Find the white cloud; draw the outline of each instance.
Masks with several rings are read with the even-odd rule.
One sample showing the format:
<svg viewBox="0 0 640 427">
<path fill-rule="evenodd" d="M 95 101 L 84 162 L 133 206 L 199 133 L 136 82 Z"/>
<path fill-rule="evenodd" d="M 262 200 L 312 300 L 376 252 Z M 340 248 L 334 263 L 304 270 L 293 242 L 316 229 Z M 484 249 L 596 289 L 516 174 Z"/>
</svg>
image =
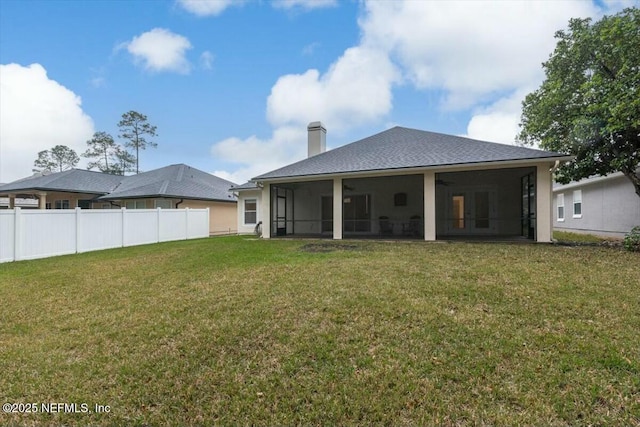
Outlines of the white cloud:
<svg viewBox="0 0 640 427">
<path fill-rule="evenodd" d="M 234 137 L 228 138 L 213 145 L 210 152 L 214 157 L 224 159 L 228 162 L 241 166 L 233 171 L 215 171 L 213 174 L 236 183 L 242 184 L 251 178 L 297 160 L 301 160 L 306 156 L 307 148 L 307 140 L 306 127 L 296 127 L 284 126 L 276 129 L 271 138 L 265 140 L 254 136 L 243 139 Z"/>
<path fill-rule="evenodd" d="M 200 64 L 203 69 L 208 70 L 212 70 L 213 66 L 214 56 L 210 51 L 204 51 L 200 56 Z"/>
<path fill-rule="evenodd" d="M 57 82 L 48 78 L 46 70 L 38 63 L 25 67 L 18 64 L 7 64 L 0 67 L 0 182 L 10 182 L 30 175 L 38 152 L 51 148 L 56 145 L 65 145 L 75 150 L 79 155 L 85 151 L 87 140 L 91 138 L 94 131 L 93 120 L 81 109 L 81 98 Z"/>
<path fill-rule="evenodd" d="M 291 146 L 279 144 L 276 134 L 281 127 L 293 127 L 304 131 L 308 122 L 320 120 L 332 131 L 345 131 L 364 124 L 372 124 L 385 119 L 392 109 L 393 88 L 402 83 L 408 84 L 421 91 L 441 94 L 440 109 L 474 110 L 467 131 L 468 137 L 506 143 L 514 143 L 520 116 L 520 104 L 526 94 L 540 84 L 544 76 L 541 63 L 546 60 L 557 43 L 553 36 L 557 30 L 566 27 L 571 17 L 598 17 L 604 11 L 591 2 L 554 2 L 552 7 L 545 1 L 508 2 L 500 1 L 449 1 L 445 2 L 421 1 L 364 1 L 358 23 L 361 31 L 361 43 L 347 49 L 324 74 L 314 68 L 302 73 L 281 76 L 273 86 L 267 101 L 267 117 L 274 129 L 274 137 L 263 140 L 254 137 L 244 140 L 233 138 L 214 145 L 213 150 L 222 145 L 244 152 L 248 149 L 265 153 L 269 161 L 262 163 L 262 156 L 235 157 L 229 150 L 216 151 L 221 158 L 232 158 L 241 167 L 238 173 L 244 176 L 257 162 L 262 168 L 257 174 L 297 159 Z M 296 1 L 280 3 L 279 7 L 301 7 Z M 303 134 L 297 144 L 307 140 Z"/>
<path fill-rule="evenodd" d="M 516 137 L 520 130 L 519 126 L 521 113 L 521 106 L 525 96 L 536 88 L 532 87 L 523 87 L 512 93 L 511 95 L 504 97 L 487 107 L 480 109 L 473 114 L 468 124 L 466 136 L 475 139 L 516 145 Z"/>
<path fill-rule="evenodd" d="M 191 67 L 189 62 L 186 58 L 186 51 L 192 48 L 190 41 L 185 37 L 162 28 L 155 28 L 151 30 L 133 38 L 132 40 L 121 45 L 120 48 L 125 47 L 137 63 L 142 63 L 145 69 L 158 72 L 164 71 L 175 72 L 186 74 L 189 73 Z"/>
<path fill-rule="evenodd" d="M 201 17 L 208 16 L 216 16 L 220 14 L 229 7 L 242 5 L 245 2 L 241 0 L 177 0 L 176 3 L 187 11 Z"/>
<path fill-rule="evenodd" d="M 401 2 L 386 2 L 370 1 L 365 4 L 366 10 L 359 22 L 366 42 L 385 49 L 399 62 L 406 76 L 417 88 L 444 90 L 446 95 L 444 105 L 448 108 L 458 108 L 465 109 L 485 100 L 487 96 L 497 92 L 507 91 L 542 80 L 541 62 L 545 60 L 555 45 L 554 35 L 555 31 L 566 26 L 570 18 L 591 16 L 597 11 L 591 2 L 554 2 L 553 7 L 543 1 L 511 2 L 470 1 L 426 2 L 409 1 Z"/>
<path fill-rule="evenodd" d="M 273 0 L 272 4 L 274 8 L 291 10 L 289 9 L 296 9 L 309 10 L 321 8 L 334 7 L 338 4 L 337 0 Z"/>
<path fill-rule="evenodd" d="M 348 49 L 322 76 L 318 70 L 311 69 L 302 74 L 287 75 L 280 77 L 273 87 L 267 102 L 267 117 L 273 126 L 293 125 L 304 128 L 309 122 L 320 120 L 330 125 L 332 130 L 346 129 L 379 119 L 389 112 L 392 106 L 392 96 L 391 87 L 398 77 L 396 69 L 384 53 L 370 48 L 360 46 Z"/>
<path fill-rule="evenodd" d="M 234 172 L 215 170 L 215 174 L 235 182 L 241 183 L 253 177 L 306 157 L 307 145 L 307 123 L 320 120 L 329 124 L 331 132 L 338 132 L 378 120 L 390 111 L 392 104 L 391 87 L 398 77 L 397 70 L 385 55 L 378 51 L 360 46 L 349 49 L 323 74 L 313 69 L 301 74 L 293 74 L 280 77 L 273 87 L 267 102 L 267 118 L 274 128 L 272 138 L 262 139 L 254 136 L 244 139 L 233 137 L 214 144 L 211 150 L 213 156 L 240 165 Z"/>
</svg>

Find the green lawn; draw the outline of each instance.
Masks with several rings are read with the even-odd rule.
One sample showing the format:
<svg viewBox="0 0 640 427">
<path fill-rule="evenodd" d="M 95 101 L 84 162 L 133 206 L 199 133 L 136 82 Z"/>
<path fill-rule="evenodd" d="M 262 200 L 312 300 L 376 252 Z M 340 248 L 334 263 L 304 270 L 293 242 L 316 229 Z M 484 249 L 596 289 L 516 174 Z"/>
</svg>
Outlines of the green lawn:
<svg viewBox="0 0 640 427">
<path fill-rule="evenodd" d="M 562 231 L 554 231 L 553 236 L 558 242 L 565 243 L 588 244 L 594 244 L 603 243 L 603 242 L 620 240 L 621 239 L 605 238 L 589 234 L 585 234 Z"/>
<path fill-rule="evenodd" d="M 109 413 L 0 414 L 0 425 L 403 425 L 640 425 L 640 255 L 613 248 L 510 244 L 280 240 L 265 241 L 238 237 L 225 237 L 136 247 L 0 265 L 0 401 L 15 403 L 67 403 L 110 406 Z"/>
</svg>

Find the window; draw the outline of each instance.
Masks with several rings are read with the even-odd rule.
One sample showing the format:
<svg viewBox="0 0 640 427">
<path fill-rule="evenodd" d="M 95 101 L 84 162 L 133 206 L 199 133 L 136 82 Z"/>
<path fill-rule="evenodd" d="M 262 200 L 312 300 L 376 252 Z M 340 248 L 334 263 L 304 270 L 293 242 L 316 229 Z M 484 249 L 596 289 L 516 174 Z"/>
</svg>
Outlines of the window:
<svg viewBox="0 0 640 427">
<path fill-rule="evenodd" d="M 91 209 L 91 207 L 92 201 L 88 199 L 79 199 L 77 202 L 77 207 L 79 207 L 83 209 Z"/>
<path fill-rule="evenodd" d="M 564 194 L 558 194 L 557 197 L 557 220 L 560 221 L 564 221 Z"/>
<path fill-rule="evenodd" d="M 576 218 L 581 218 L 582 216 L 582 191 L 580 190 L 575 190 L 573 193 L 573 217 Z"/>
<path fill-rule="evenodd" d="M 70 204 L 68 199 L 66 200 L 56 200 L 55 203 L 55 209 L 69 209 Z"/>
<path fill-rule="evenodd" d="M 257 224 L 257 199 L 246 199 L 244 202 L 244 225 Z"/>
<path fill-rule="evenodd" d="M 155 203 L 155 208 L 170 209 L 172 208 L 172 202 L 171 200 L 161 199 L 156 199 L 154 203 Z"/>
<path fill-rule="evenodd" d="M 406 206 L 407 204 L 407 194 L 405 193 L 397 193 L 395 194 L 394 195 L 394 206 Z"/>
<path fill-rule="evenodd" d="M 128 209 L 145 209 L 146 207 L 146 201 L 144 200 L 130 200 L 126 201 L 125 206 Z"/>
</svg>

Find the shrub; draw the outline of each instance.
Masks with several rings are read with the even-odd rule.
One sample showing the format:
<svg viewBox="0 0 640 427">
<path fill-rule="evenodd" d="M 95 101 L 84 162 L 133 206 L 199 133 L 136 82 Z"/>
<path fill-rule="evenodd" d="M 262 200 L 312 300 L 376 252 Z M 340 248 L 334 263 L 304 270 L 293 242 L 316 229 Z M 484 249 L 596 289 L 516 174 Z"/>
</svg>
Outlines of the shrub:
<svg viewBox="0 0 640 427">
<path fill-rule="evenodd" d="M 634 252 L 640 252 L 640 226 L 636 226 L 628 233 L 625 236 L 623 244 L 626 250 Z"/>
</svg>

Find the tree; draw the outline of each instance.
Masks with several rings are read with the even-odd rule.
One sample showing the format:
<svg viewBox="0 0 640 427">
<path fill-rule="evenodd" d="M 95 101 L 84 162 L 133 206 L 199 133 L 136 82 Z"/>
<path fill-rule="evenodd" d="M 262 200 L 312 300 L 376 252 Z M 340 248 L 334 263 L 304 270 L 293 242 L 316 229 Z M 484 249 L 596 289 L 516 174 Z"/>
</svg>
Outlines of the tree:
<svg viewBox="0 0 640 427">
<path fill-rule="evenodd" d="M 88 169 L 96 168 L 102 172 L 109 173 L 114 173 L 113 158 L 118 147 L 113 138 L 110 134 L 101 131 L 94 133 L 92 139 L 86 142 L 89 148 L 82 155 L 83 157 L 96 159 L 95 161 L 89 162 Z"/>
<path fill-rule="evenodd" d="M 118 175 L 123 175 L 127 172 L 131 172 L 135 170 L 136 159 L 133 155 L 124 149 L 119 145 L 117 145 L 114 153 L 112 159 L 112 173 Z"/>
<path fill-rule="evenodd" d="M 558 40 L 555 50 L 543 65 L 547 77 L 539 88 L 528 95 L 523 103 L 523 108 L 518 139 L 525 144 L 538 143 L 544 149 L 571 153 L 576 159 L 559 167 L 556 176 L 557 182 L 564 183 L 595 175 L 605 175 L 618 171 L 622 172 L 634 185 L 636 194 L 640 197 L 640 178 L 638 171 L 640 160 L 640 9 L 630 8 L 612 16 L 606 16 L 593 24 L 590 19 L 571 19 L 568 31 L 558 31 L 555 36 Z"/>
<path fill-rule="evenodd" d="M 80 160 L 78 156 L 74 150 L 66 146 L 60 145 L 56 145 L 50 150 L 43 150 L 38 153 L 38 157 L 34 162 L 34 172 L 45 171 L 52 171 L 56 170 L 60 172 L 74 167 Z"/>
<path fill-rule="evenodd" d="M 157 136 L 156 131 L 157 127 L 148 123 L 147 116 L 135 111 L 130 111 L 122 115 L 122 120 L 118 123 L 121 133 L 118 137 L 126 139 L 125 146 L 135 150 L 135 168 L 136 174 L 139 173 L 139 151 L 144 150 L 148 147 L 156 147 L 157 145 L 154 141 L 147 140 L 145 136 L 153 137 Z"/>
</svg>

